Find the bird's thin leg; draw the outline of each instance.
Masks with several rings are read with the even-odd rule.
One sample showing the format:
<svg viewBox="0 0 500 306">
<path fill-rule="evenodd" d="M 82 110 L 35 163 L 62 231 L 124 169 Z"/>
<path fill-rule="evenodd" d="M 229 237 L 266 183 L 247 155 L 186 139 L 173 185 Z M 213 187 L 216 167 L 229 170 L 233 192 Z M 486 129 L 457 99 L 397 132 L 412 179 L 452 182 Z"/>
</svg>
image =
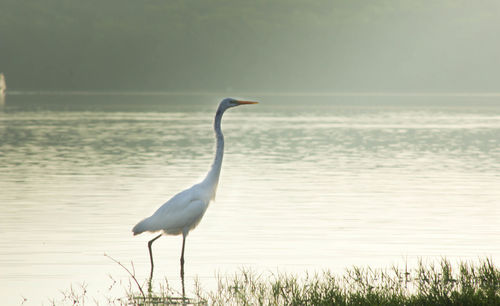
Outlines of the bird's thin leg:
<svg viewBox="0 0 500 306">
<path fill-rule="evenodd" d="M 185 290 L 184 277 L 181 278 L 182 290 L 182 296 L 184 300 L 185 297 Z"/>
<path fill-rule="evenodd" d="M 187 235 L 183 234 L 183 238 L 182 249 L 180 261 L 181 267 L 181 278 L 183 290 L 183 297 L 184 295 L 184 256 L 185 244 L 186 236 Z"/>
<path fill-rule="evenodd" d="M 150 282 L 153 276 L 153 272 L 154 266 L 153 262 L 152 249 L 151 247 L 153 242 L 162 236 L 162 234 L 160 234 L 148 242 L 148 247 L 150 258 L 151 267 L 150 278 Z"/>
</svg>

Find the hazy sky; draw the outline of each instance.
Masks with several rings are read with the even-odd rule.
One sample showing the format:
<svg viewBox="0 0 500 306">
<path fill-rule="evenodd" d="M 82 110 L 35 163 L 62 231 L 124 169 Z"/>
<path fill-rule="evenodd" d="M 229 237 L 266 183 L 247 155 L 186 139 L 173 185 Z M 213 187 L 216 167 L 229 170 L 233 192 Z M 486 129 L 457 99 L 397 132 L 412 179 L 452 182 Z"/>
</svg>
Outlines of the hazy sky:
<svg viewBox="0 0 500 306">
<path fill-rule="evenodd" d="M 170 0 L 137 1 L 133 0 L 85 1 L 67 0 L 27 1 L 3 0 L 0 12 L 0 71 L 6 74 L 9 90 L 97 90 L 248 91 L 272 92 L 393 91 L 411 92 L 428 91 L 446 92 L 499 91 L 500 71 L 500 2 L 496 0 L 472 1 L 447 0 L 431 1 L 408 1 L 394 0 L 372 1 L 287 1 Z"/>
</svg>

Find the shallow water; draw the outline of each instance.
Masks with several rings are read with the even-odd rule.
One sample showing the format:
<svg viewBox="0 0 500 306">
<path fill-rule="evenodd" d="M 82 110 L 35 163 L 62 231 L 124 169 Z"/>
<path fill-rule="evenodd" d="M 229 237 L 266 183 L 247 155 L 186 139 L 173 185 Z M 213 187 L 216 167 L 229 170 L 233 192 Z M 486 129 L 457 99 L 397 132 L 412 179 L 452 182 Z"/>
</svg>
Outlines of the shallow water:
<svg viewBox="0 0 500 306">
<path fill-rule="evenodd" d="M 214 285 L 216 274 L 233 273 L 242 267 L 263 271 L 284 271 L 297 273 L 327 269 L 340 272 L 354 265 L 382 267 L 445 257 L 458 260 L 473 260 L 487 256 L 498 262 L 500 255 L 500 104 L 475 98 L 425 98 L 417 97 L 410 103 L 398 103 L 398 97 L 353 99 L 348 97 L 304 98 L 289 105 L 277 97 L 261 97 L 261 104 L 233 109 L 225 113 L 222 126 L 227 144 L 216 202 L 212 203 L 199 226 L 188 236 L 186 250 L 186 278 L 189 290 L 195 276 L 207 287 Z M 211 127 L 217 100 L 212 97 L 89 95 L 18 95 L 8 97 L 0 112 L 0 291 L 6 304 L 19 304 L 27 297 L 27 304 L 46 304 L 70 286 L 86 283 L 95 296 L 105 295 L 111 281 L 109 275 L 116 279 L 127 279 L 126 273 L 102 254 L 106 253 L 125 264 L 132 262 L 141 281 L 149 275 L 149 264 L 146 243 L 153 235 L 131 236 L 133 225 L 150 214 L 173 194 L 195 183 L 204 176 L 213 158 L 214 139 Z M 178 285 L 181 238 L 169 236 L 154 242 L 157 281 L 167 278 L 174 287 Z"/>
</svg>

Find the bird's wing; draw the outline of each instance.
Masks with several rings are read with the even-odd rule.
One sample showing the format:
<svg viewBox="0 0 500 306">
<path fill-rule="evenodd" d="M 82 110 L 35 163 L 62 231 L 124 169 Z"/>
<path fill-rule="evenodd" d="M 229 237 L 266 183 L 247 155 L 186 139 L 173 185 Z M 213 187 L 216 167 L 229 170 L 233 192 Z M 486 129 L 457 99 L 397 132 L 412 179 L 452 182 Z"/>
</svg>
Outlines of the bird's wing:
<svg viewBox="0 0 500 306">
<path fill-rule="evenodd" d="M 194 228 L 198 224 L 205 212 L 207 207 L 206 203 L 197 197 L 195 190 L 190 188 L 176 195 L 160 207 L 150 218 L 151 225 L 158 230 L 163 230 L 169 234 L 179 234 L 183 231 L 188 231 Z"/>
<path fill-rule="evenodd" d="M 171 219 L 170 226 L 164 230 L 168 233 L 171 231 L 175 232 L 182 229 L 186 233 L 193 229 L 198 225 L 206 210 L 207 206 L 203 201 L 199 200 L 191 201 L 182 211 L 177 211 L 171 215 Z"/>
</svg>

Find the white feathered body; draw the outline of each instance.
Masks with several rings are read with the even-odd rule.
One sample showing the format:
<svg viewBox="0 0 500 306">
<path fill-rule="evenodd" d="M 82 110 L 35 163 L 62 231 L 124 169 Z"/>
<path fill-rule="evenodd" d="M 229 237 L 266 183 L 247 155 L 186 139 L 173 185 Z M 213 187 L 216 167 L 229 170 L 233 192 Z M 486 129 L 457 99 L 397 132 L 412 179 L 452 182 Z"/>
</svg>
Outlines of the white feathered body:
<svg viewBox="0 0 500 306">
<path fill-rule="evenodd" d="M 201 220 L 211 200 L 213 199 L 215 190 L 204 181 L 177 194 L 165 203 L 151 216 L 138 223 L 133 229 L 134 236 L 146 231 L 154 232 L 162 230 L 165 234 L 172 235 L 186 234 L 197 226 Z"/>
</svg>

